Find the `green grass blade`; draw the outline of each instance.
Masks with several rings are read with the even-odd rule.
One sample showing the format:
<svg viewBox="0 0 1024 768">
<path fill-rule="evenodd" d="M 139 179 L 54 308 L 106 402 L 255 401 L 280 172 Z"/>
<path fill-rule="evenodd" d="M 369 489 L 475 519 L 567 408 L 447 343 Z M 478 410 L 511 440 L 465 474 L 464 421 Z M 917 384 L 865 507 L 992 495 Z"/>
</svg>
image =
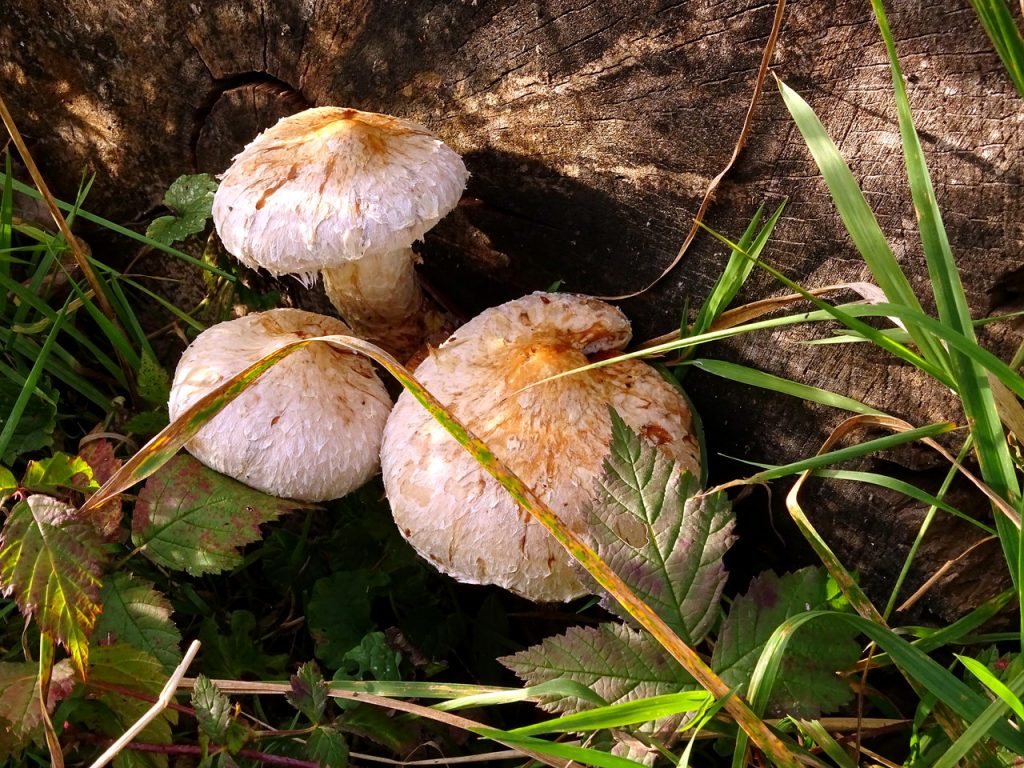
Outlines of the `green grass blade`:
<svg viewBox="0 0 1024 768">
<path fill-rule="evenodd" d="M 818 720 L 798 720 L 796 722 L 799 729 L 819 746 L 826 755 L 832 759 L 839 768 L 857 768 L 857 764 L 852 759 L 827 731 Z"/>
<path fill-rule="evenodd" d="M 533 686 L 461 696 L 432 706 L 436 709 L 450 711 L 472 707 L 481 707 L 513 703 L 528 700 L 536 700 L 545 697 L 562 697 L 573 696 L 589 702 L 597 707 L 607 707 L 607 702 L 590 688 L 575 681 L 560 678 Z"/>
<path fill-rule="evenodd" d="M 996 677 L 984 664 L 973 658 L 957 654 L 956 657 L 972 675 L 1001 700 L 1024 722 L 1024 705 L 1013 690 Z M 1018 686 L 1024 686 L 1024 677 L 1019 677 Z"/>
<path fill-rule="evenodd" d="M 558 717 L 536 724 L 513 729 L 509 733 L 532 736 L 554 733 L 581 732 L 620 727 L 652 721 L 686 712 L 694 712 L 711 704 L 714 700 L 704 691 L 688 691 L 684 692 L 659 695 L 632 701 L 628 701 Z"/>
<path fill-rule="evenodd" d="M 7 417 L 3 428 L 0 432 L 0 456 L 4 455 L 14 435 L 30 399 L 39 382 L 65 317 L 62 313 L 53 325 L 33 364 L 20 393 Z"/>
<path fill-rule="evenodd" d="M 914 127 L 908 98 L 894 43 L 881 0 L 871 1 L 889 56 L 901 135 L 914 206 L 940 320 L 972 344 L 977 344 L 967 302 L 945 230 L 918 135 Z M 1020 488 L 1002 424 L 988 380 L 982 368 L 958 350 L 950 354 L 951 367 L 975 443 L 975 449 L 984 479 L 995 492 L 1020 510 Z M 999 514 L 995 520 L 1011 576 L 1018 588 L 1024 587 L 1024 565 L 1020 531 Z M 1024 640 L 1024 615 L 1020 629 Z"/>
<path fill-rule="evenodd" d="M 543 755 L 560 760 L 568 760 L 581 765 L 589 765 L 598 768 L 641 768 L 644 764 L 608 753 L 580 746 L 558 743 L 490 728 L 481 727 L 471 729 L 476 735 L 516 748 L 527 749 L 532 753 Z"/>
<path fill-rule="evenodd" d="M 1024 99 L 1024 40 L 1006 0 L 969 0 L 1003 63 L 1019 95 Z"/>
<path fill-rule="evenodd" d="M 779 80 L 778 85 L 784 102 L 802 135 L 827 185 L 841 218 L 857 249 L 867 264 L 877 283 L 892 303 L 922 311 L 920 303 L 891 250 L 853 175 L 838 149 L 811 108 L 798 94 Z M 924 357 L 940 367 L 945 368 L 947 358 L 943 349 L 928 334 L 909 324 L 907 329 Z"/>
<path fill-rule="evenodd" d="M 829 615 L 835 621 L 844 621 L 865 635 L 888 653 L 894 664 L 923 690 L 934 695 L 967 723 L 974 723 L 986 709 L 987 701 L 923 652 L 887 628 L 857 615 L 827 611 L 811 611 L 791 618 L 778 627 L 764 648 L 752 676 L 748 695 L 755 712 L 763 712 L 768 702 L 774 682 L 778 679 L 786 647 L 797 630 L 810 621 Z M 1005 722 L 995 722 L 987 733 L 1016 754 L 1024 754 L 1024 735 L 1013 729 Z M 737 751 L 745 751 L 746 739 L 741 733 L 737 742 Z"/>
<path fill-rule="evenodd" d="M 813 456 L 799 461 L 765 470 L 747 478 L 742 482 L 749 483 L 758 483 L 802 473 L 808 470 L 817 469 L 833 464 L 863 457 L 871 453 L 887 450 L 893 447 L 925 438 L 933 438 L 957 429 L 952 423 L 942 422 L 878 438 Z"/>
<path fill-rule="evenodd" d="M 1012 709 L 1020 718 L 1024 713 L 1018 694 L 1024 693 L 1024 673 L 1017 675 L 1008 686 L 992 676 L 985 667 L 974 659 L 961 656 L 956 657 L 984 684 L 998 696 L 969 726 L 950 748 L 934 764 L 933 768 L 956 768 L 978 742 L 991 736 L 992 729 L 998 723 L 1005 723 L 1007 709 Z"/>
<path fill-rule="evenodd" d="M 740 248 L 732 250 L 726 265 L 700 310 L 690 333 L 699 334 L 708 330 L 712 324 L 731 303 L 751 273 L 754 264 L 746 254 L 752 255 L 756 258 L 764 248 L 785 207 L 783 202 L 775 211 L 759 232 L 758 228 L 763 214 L 763 206 L 760 207 L 737 244 Z"/>
<path fill-rule="evenodd" d="M 757 387 L 848 411 L 880 415 L 881 412 L 854 399 L 823 389 L 807 385 L 741 365 L 725 361 L 708 359 L 700 359 L 683 363 L 692 366 L 710 374 L 743 384 Z"/>
<path fill-rule="evenodd" d="M 204 262 L 184 252 L 154 240 L 102 217 L 92 214 L 85 210 L 78 210 L 78 216 L 82 219 L 99 225 L 111 231 L 126 237 L 154 249 L 168 254 L 178 259 L 231 282 L 237 282 L 236 276 Z M 41 200 L 42 196 L 35 188 L 22 183 L 15 179 L 13 185 L 16 191 L 37 200 Z M 75 206 L 56 199 L 57 206 L 66 212 L 75 210 Z"/>
<path fill-rule="evenodd" d="M 843 480 L 874 485 L 886 488 L 943 511 L 966 522 L 991 535 L 995 535 L 997 531 L 986 524 L 967 515 L 946 502 L 942 498 L 928 493 L 922 489 L 912 484 L 887 475 L 875 473 L 847 470 L 827 470 L 823 469 L 815 471 L 815 477 Z M 956 473 L 955 468 L 951 470 L 951 475 L 955 477 Z"/>
</svg>

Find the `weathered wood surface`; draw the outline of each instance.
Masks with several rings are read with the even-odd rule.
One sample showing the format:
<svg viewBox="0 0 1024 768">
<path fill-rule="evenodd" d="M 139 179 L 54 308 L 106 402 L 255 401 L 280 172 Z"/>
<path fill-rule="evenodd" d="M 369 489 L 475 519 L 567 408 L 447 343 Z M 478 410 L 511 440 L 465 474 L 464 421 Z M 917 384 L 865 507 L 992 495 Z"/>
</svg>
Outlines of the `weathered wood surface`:
<svg viewBox="0 0 1024 768">
<path fill-rule="evenodd" d="M 151 213 L 167 185 L 182 172 L 222 170 L 234 152 L 278 117 L 310 105 L 335 104 L 397 114 L 426 123 L 464 156 L 472 175 L 466 203 L 426 239 L 424 273 L 468 313 L 562 279 L 566 290 L 602 294 L 641 288 L 676 254 L 706 185 L 732 151 L 776 4 L 752 0 L 640 2 L 578 0 L 519 2 L 241 0 L 13 0 L 0 24 L 0 86 L 45 171 L 58 190 L 69 196 L 84 169 L 98 171 L 90 207 L 124 221 Z M 966 1 L 916 0 L 892 9 L 891 19 L 947 226 L 977 315 L 986 313 L 1003 274 L 1020 266 L 1024 219 L 1020 212 L 1022 108 Z M 904 176 L 884 51 L 867 2 L 790 2 L 773 70 L 810 101 L 852 164 L 891 241 L 923 293 L 927 285 Z M 737 235 L 760 202 L 790 201 L 767 257 L 807 287 L 863 278 L 867 272 L 846 237 L 797 131 L 769 85 L 747 150 L 717 196 L 707 221 L 727 234 Z M 806 348 L 797 332 L 758 335 L 706 351 L 863 399 L 918 423 L 958 416 L 947 397 L 912 372 L 867 348 Z M 813 407 L 694 374 L 687 383 L 705 419 L 713 452 L 780 463 L 814 452 L 840 417 Z M 821 495 L 814 514 L 852 565 L 883 577 L 897 568 L 919 513 L 885 496 L 845 488 Z M 700 238 L 681 265 L 658 288 L 624 304 L 641 337 L 671 329 L 685 302 L 704 298 L 726 256 L 709 238 Z M 894 471 L 934 473 L 941 462 L 922 449 L 895 455 Z M 965 532 L 954 529 L 916 578 L 959 551 Z M 779 289 L 758 274 L 744 295 L 757 299 Z M 933 606 L 949 614 L 964 596 L 952 586 Z M 987 334 L 1000 349 L 1014 342 L 1010 331 L 997 329 Z M 714 458 L 718 477 L 743 471 Z M 992 568 L 986 568 L 983 587 L 994 588 Z"/>
</svg>

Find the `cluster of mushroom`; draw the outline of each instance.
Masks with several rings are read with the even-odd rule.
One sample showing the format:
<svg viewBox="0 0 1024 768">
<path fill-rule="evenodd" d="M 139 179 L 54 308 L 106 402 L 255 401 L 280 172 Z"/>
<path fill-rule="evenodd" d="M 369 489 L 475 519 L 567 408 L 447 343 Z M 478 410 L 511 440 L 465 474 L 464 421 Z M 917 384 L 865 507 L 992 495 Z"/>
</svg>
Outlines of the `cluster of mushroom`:
<svg viewBox="0 0 1024 768">
<path fill-rule="evenodd" d="M 438 568 L 463 582 L 496 584 L 537 601 L 565 601 L 585 594 L 567 552 L 502 489 L 406 391 L 393 404 L 368 360 L 327 344 L 313 343 L 286 357 L 202 428 L 186 448 L 205 464 L 270 494 L 317 502 L 343 496 L 382 469 L 387 496 L 401 534 Z M 417 367 L 415 376 L 579 534 L 611 439 L 610 406 L 633 428 L 686 469 L 699 471 L 699 451 L 686 398 L 647 364 L 633 359 L 530 387 L 537 382 L 622 350 L 631 338 L 630 324 L 618 309 L 592 298 L 578 295 L 536 293 L 485 311 L 464 325 Z M 415 287 L 410 245 L 457 203 L 467 175 L 458 156 L 416 123 L 349 110 L 321 108 L 285 119 L 249 144 L 226 175 L 215 202 L 215 220 L 225 246 L 245 263 L 302 274 L 324 269 L 327 288 L 359 286 L 363 308 L 372 267 L 362 263 L 384 253 L 390 275 L 409 267 L 410 276 L 396 282 Z M 296 339 L 350 332 L 342 321 L 292 309 L 277 309 L 222 323 L 202 333 L 185 352 L 175 376 L 169 409 L 173 419 L 210 390 L 266 354 Z M 339 311 L 365 334 L 387 337 L 382 317 L 403 314 L 406 329 L 391 338 L 407 344 L 422 302 L 416 287 L 415 308 L 406 302 L 399 313 L 387 299 L 376 309 L 351 309 L 336 300 Z M 402 202 L 388 202 L 380 189 L 370 189 L 359 173 L 372 165 L 401 191 Z M 299 215 L 310 204 L 301 190 L 318 178 L 317 223 Z M 282 178 L 272 179 L 260 159 L 289 167 Z M 442 169 L 431 183 L 419 176 L 429 167 Z M 363 151 L 356 162 L 344 154 Z M 312 131 L 312 148 L 301 139 Z"/>
</svg>

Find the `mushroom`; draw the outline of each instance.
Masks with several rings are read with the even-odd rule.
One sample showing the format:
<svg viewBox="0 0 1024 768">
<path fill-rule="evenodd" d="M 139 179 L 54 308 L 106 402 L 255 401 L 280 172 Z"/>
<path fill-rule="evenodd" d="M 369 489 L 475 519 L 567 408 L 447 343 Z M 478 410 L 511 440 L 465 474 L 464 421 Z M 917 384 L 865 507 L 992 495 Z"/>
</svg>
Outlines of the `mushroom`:
<svg viewBox="0 0 1024 768">
<path fill-rule="evenodd" d="M 698 473 L 701 455 L 686 397 L 646 363 L 633 359 L 529 387 L 543 379 L 587 364 L 593 357 L 614 354 L 625 346 L 631 335 L 630 323 L 619 310 L 595 299 L 577 295 L 536 293 L 483 312 L 467 323 L 421 363 L 414 375 L 557 513 L 574 531 L 585 534 L 586 507 L 596 496 L 595 482 L 601 472 L 611 439 L 610 406 L 629 425 L 685 469 Z M 562 546 L 453 440 L 408 393 L 401 394 L 385 428 L 381 459 L 385 487 L 398 528 L 415 549 L 441 570 L 464 582 L 496 584 L 535 601 L 567 601 L 587 592 Z"/>
<path fill-rule="evenodd" d="M 415 275 L 412 245 L 458 203 L 469 175 L 459 155 L 418 123 L 386 115 L 333 107 L 319 107 L 286 117 L 251 141 L 223 175 L 213 203 L 213 222 L 226 249 L 249 267 L 263 267 L 272 274 L 297 273 L 306 283 L 322 270 L 327 296 L 356 333 L 401 354 L 416 348 L 424 340 L 423 296 Z"/>
<path fill-rule="evenodd" d="M 368 360 L 325 343 L 314 343 L 289 354 L 207 423 L 185 447 L 189 452 L 207 466 L 272 495 L 314 502 L 338 498 L 363 484 L 377 472 L 382 431 L 391 407 L 390 397 Z M 294 309 L 276 309 L 220 323 L 202 332 L 185 351 L 176 370 L 169 401 L 170 418 L 175 419 L 204 395 L 267 354 L 291 342 L 317 336 L 351 333 L 341 320 Z"/>
</svg>

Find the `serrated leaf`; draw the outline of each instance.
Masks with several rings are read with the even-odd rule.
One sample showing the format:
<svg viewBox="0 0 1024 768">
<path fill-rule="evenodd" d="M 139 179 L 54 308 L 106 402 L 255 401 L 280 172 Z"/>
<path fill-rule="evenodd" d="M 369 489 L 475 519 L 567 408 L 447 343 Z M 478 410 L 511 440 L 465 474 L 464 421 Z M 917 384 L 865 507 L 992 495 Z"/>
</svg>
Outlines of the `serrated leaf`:
<svg viewBox="0 0 1024 768">
<path fill-rule="evenodd" d="M 91 439 L 79 448 L 79 457 L 88 464 L 97 483 L 101 484 L 107 481 L 123 463 L 115 456 L 113 443 L 105 439 Z M 122 504 L 120 495 L 115 497 L 97 508 L 90 511 L 88 515 L 89 519 L 107 541 L 113 541 L 118 538 L 122 516 Z"/>
<path fill-rule="evenodd" d="M 337 669 L 345 664 L 345 654 L 360 643 L 365 634 L 376 628 L 370 614 L 374 599 L 391 582 L 386 574 L 368 569 L 357 569 L 350 571 L 342 571 L 317 580 L 306 608 L 307 626 L 316 644 L 315 655 L 329 668 Z"/>
<path fill-rule="evenodd" d="M 307 748 L 308 758 L 324 768 L 347 768 L 349 751 L 343 735 L 336 729 L 325 726 L 318 726 L 310 735 L 307 741 Z"/>
<path fill-rule="evenodd" d="M 147 411 L 139 413 L 127 420 L 124 425 L 124 429 L 126 433 L 146 436 L 155 434 L 164 428 L 169 424 L 169 418 L 165 407 L 155 411 Z"/>
<path fill-rule="evenodd" d="M 780 577 L 771 572 L 762 573 L 751 584 L 746 594 L 734 599 L 714 650 L 711 667 L 731 686 L 737 686 L 741 695 L 745 693 L 750 676 L 764 646 L 774 630 L 790 616 L 830 606 L 827 574 L 821 568 L 809 567 Z M 852 665 L 859 658 L 860 648 L 854 639 L 856 631 L 844 624 L 822 621 L 813 632 L 800 633 L 789 642 L 778 681 L 774 684 L 770 708 L 775 712 L 801 718 L 818 718 L 822 713 L 834 711 L 852 698 L 850 687 L 836 676 L 836 672 Z"/>
<path fill-rule="evenodd" d="M 573 627 L 562 635 L 547 638 L 539 644 L 517 654 L 499 659 L 502 664 L 513 671 L 527 685 L 532 686 L 563 678 L 588 687 L 609 704 L 696 689 L 696 683 L 649 634 L 620 624 L 608 623 L 593 627 Z M 542 705 L 548 711 L 569 714 L 592 708 L 593 704 L 573 696 L 545 699 Z"/>
<path fill-rule="evenodd" d="M 101 705 L 99 712 L 92 712 L 85 724 L 97 732 L 111 738 L 118 738 L 152 706 L 152 702 L 127 693 L 142 694 L 149 698 L 159 695 L 168 677 L 159 662 L 147 653 L 123 643 L 95 647 L 91 655 L 86 688 L 89 699 Z M 138 741 L 159 744 L 170 744 L 172 739 L 171 726 L 177 723 L 177 713 L 172 709 L 166 708 L 139 733 Z M 123 761 L 115 760 L 115 765 L 126 767 L 139 765 L 165 768 L 168 764 L 167 755 L 158 754 L 134 755 L 127 751 L 132 759 Z"/>
<path fill-rule="evenodd" d="M 298 673 L 290 677 L 291 690 L 286 696 L 288 702 L 309 719 L 312 724 L 319 724 L 324 713 L 328 699 L 328 686 L 315 662 L 307 662 L 300 666 Z"/>
<path fill-rule="evenodd" d="M 203 645 L 202 658 L 204 670 L 215 677 L 238 679 L 252 676 L 257 679 L 280 678 L 288 659 L 287 654 L 267 655 L 253 639 L 260 634 L 255 615 L 245 610 L 238 610 L 231 613 L 228 633 L 222 633 L 213 619 L 204 620 L 199 632 L 199 638 Z"/>
<path fill-rule="evenodd" d="M 104 556 L 101 540 L 93 527 L 78 518 L 75 509 L 48 496 L 33 495 L 15 505 L 0 533 L 0 589 L 4 595 L 13 595 L 22 615 L 35 618 L 41 631 L 51 636 L 68 650 L 79 672 L 83 673 L 89 659 L 87 637 L 93 627 L 100 608 L 99 599 L 101 566 Z"/>
<path fill-rule="evenodd" d="M 239 565 L 241 561 L 240 548 L 261 538 L 260 526 L 300 506 L 297 502 L 276 498 L 255 490 L 208 468 L 189 456 L 181 455 L 172 459 L 147 481 L 139 496 L 132 522 L 132 542 L 154 563 L 196 575 L 219 572 Z"/>
<path fill-rule="evenodd" d="M 218 185 L 216 180 L 208 174 L 182 175 L 171 184 L 163 200 L 164 204 L 173 211 L 173 215 L 158 217 L 147 227 L 146 236 L 166 245 L 170 245 L 204 229 L 211 213 L 214 194 Z"/>
<path fill-rule="evenodd" d="M 28 734 L 39 725 L 41 718 L 37 680 L 38 676 L 38 665 L 33 663 L 0 663 L 0 729 L 10 733 L 19 741 L 25 740 Z"/>
<path fill-rule="evenodd" d="M 112 642 L 123 642 L 148 653 L 160 662 L 166 672 L 171 672 L 182 659 L 180 648 L 181 634 L 170 618 L 171 604 L 163 595 L 156 591 L 151 583 L 137 580 L 127 573 L 119 572 L 111 576 L 101 589 L 100 598 L 103 607 L 94 630 L 94 637 L 105 644 Z"/>
<path fill-rule="evenodd" d="M 99 485 L 95 478 L 91 466 L 81 457 L 59 452 L 48 458 L 29 462 L 23 480 L 23 486 L 37 493 L 57 495 L 68 490 L 90 492 L 97 490 Z"/>
<path fill-rule="evenodd" d="M 734 517 L 727 497 L 722 493 L 699 497 L 699 483 L 689 472 L 679 472 L 675 463 L 631 430 L 613 410 L 611 450 L 598 483 L 598 498 L 588 513 L 597 554 L 682 638 L 692 645 L 702 640 L 715 620 L 727 573 L 722 559 L 733 540 Z M 608 609 L 622 613 L 618 602 L 606 597 L 602 604 Z"/>
<path fill-rule="evenodd" d="M 0 759 L 4 758 L 4 744 L 9 745 L 8 753 L 17 747 L 22 747 L 41 734 L 41 712 L 38 681 L 39 664 L 30 663 L 0 663 Z M 70 664 L 65 660 L 55 665 L 51 672 L 51 681 L 46 710 L 52 714 L 55 704 L 69 694 L 75 683 L 75 676 Z"/>
<path fill-rule="evenodd" d="M 139 394 L 145 402 L 151 405 L 162 405 L 167 403 L 169 397 L 171 382 L 170 376 L 148 350 L 142 350 L 141 361 L 136 381 Z"/>
<path fill-rule="evenodd" d="M 401 681 L 400 666 L 402 655 L 388 644 L 385 634 L 379 631 L 369 633 L 363 637 L 359 644 L 346 653 L 343 658 L 346 671 L 355 679 L 372 679 L 380 681 Z"/>
<path fill-rule="evenodd" d="M 229 699 L 204 675 L 197 676 L 191 696 L 191 701 L 200 730 L 211 740 L 218 743 L 224 739 L 231 721 L 231 714 L 232 706 Z"/>
<path fill-rule="evenodd" d="M 53 436 L 57 428 L 57 392 L 41 382 L 29 400 L 19 419 L 13 435 L 1 458 L 5 464 L 12 465 L 20 455 L 44 448 L 50 448 L 53 444 Z M 21 392 L 21 386 L 7 378 L 0 378 L 0 431 L 4 428 Z"/>
</svg>

